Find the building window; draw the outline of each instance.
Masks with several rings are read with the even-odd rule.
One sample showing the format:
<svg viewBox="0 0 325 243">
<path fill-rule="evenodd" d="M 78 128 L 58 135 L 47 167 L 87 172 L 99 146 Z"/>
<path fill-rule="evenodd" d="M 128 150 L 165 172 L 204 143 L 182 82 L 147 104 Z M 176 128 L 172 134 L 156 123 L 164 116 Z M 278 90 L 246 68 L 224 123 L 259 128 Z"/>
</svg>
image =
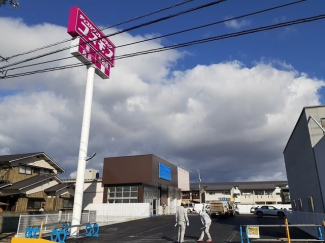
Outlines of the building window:
<svg viewBox="0 0 325 243">
<path fill-rule="evenodd" d="M 27 208 L 28 209 L 40 209 L 42 206 L 44 202 L 44 200 L 40 199 L 28 199 Z"/>
<path fill-rule="evenodd" d="M 210 195 L 215 195 L 216 193 L 212 191 L 207 193 Z"/>
<path fill-rule="evenodd" d="M 45 169 L 41 168 L 40 170 L 40 174 L 50 174 L 50 170 L 49 169 Z"/>
<path fill-rule="evenodd" d="M 307 197 L 307 199 L 309 208 L 309 212 L 310 212 L 314 213 L 314 205 L 313 198 L 314 197 L 311 196 Z"/>
<path fill-rule="evenodd" d="M 255 195 L 264 195 L 264 191 L 255 191 Z"/>
<path fill-rule="evenodd" d="M 74 203 L 74 199 L 72 198 L 68 198 L 70 199 L 63 199 L 63 208 L 72 208 Z"/>
<path fill-rule="evenodd" d="M 123 186 L 118 187 L 108 187 L 107 202 L 110 203 L 137 203 L 138 201 L 138 187 L 136 186 Z"/>
<path fill-rule="evenodd" d="M 190 195 L 190 193 L 188 192 L 184 192 L 182 193 L 184 197 L 189 197 Z"/>
<path fill-rule="evenodd" d="M 199 192 L 192 192 L 192 197 L 199 197 Z"/>
<path fill-rule="evenodd" d="M 298 206 L 297 204 L 298 208 L 298 211 L 303 211 L 303 207 L 302 200 L 300 197 L 298 200 Z"/>
<path fill-rule="evenodd" d="M 28 175 L 32 174 L 32 170 L 31 167 L 25 166 L 19 166 L 19 173 L 24 174 L 30 174 Z"/>
<path fill-rule="evenodd" d="M 273 195 L 273 191 L 269 190 L 265 190 L 265 195 Z M 280 193 L 277 193 L 277 195 L 280 195 Z"/>
</svg>

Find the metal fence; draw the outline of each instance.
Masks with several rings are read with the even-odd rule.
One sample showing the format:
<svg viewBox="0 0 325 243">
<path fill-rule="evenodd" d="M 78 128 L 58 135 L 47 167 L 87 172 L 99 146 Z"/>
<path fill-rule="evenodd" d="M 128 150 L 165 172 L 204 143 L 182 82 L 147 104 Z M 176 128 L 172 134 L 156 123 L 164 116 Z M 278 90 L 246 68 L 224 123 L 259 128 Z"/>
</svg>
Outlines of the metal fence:
<svg viewBox="0 0 325 243">
<path fill-rule="evenodd" d="M 30 215 L 20 215 L 17 231 L 16 236 L 17 237 L 23 236 L 27 227 L 34 226 L 34 227 L 41 226 L 41 222 L 43 221 L 43 234 L 50 233 L 54 228 L 58 227 L 62 227 L 63 223 L 66 222 L 71 222 L 72 220 L 72 213 L 60 213 L 58 214 L 52 214 Z M 81 217 L 81 221 L 80 223 L 82 224 L 90 222 L 96 222 L 96 212 L 94 211 L 89 211 L 89 213 L 82 213 Z"/>
</svg>

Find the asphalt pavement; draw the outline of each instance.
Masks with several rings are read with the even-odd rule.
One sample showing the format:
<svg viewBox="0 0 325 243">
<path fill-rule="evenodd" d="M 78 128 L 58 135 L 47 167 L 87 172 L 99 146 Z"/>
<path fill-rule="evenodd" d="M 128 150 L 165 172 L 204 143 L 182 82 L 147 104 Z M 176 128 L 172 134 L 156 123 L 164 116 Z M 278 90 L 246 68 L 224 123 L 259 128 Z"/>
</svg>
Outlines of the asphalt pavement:
<svg viewBox="0 0 325 243">
<path fill-rule="evenodd" d="M 173 242 L 176 240 L 177 228 L 174 227 L 175 223 L 175 215 L 168 215 L 166 216 L 159 216 L 126 222 L 104 226 L 100 226 L 99 238 L 87 238 L 83 237 L 75 239 L 70 238 L 65 241 L 68 243 L 81 243 L 106 242 L 123 243 L 127 242 L 132 243 L 150 242 L 154 243 Z M 240 225 L 284 225 L 284 219 L 280 219 L 276 217 L 269 216 L 269 217 L 258 218 L 254 215 L 238 215 L 234 217 L 224 218 L 213 218 L 210 229 L 210 233 L 214 242 L 219 243 L 231 242 L 234 243 L 240 243 L 240 235 L 239 231 Z M 201 233 L 200 229 L 202 224 L 197 214 L 195 213 L 189 215 L 190 225 L 186 228 L 185 239 L 186 243 L 194 243 L 199 237 Z M 260 228 L 260 239 L 274 239 L 285 238 L 286 235 L 284 227 L 268 227 L 264 228 Z M 313 237 L 306 233 L 296 228 L 290 227 L 290 235 L 292 239 L 312 239 Z"/>
</svg>

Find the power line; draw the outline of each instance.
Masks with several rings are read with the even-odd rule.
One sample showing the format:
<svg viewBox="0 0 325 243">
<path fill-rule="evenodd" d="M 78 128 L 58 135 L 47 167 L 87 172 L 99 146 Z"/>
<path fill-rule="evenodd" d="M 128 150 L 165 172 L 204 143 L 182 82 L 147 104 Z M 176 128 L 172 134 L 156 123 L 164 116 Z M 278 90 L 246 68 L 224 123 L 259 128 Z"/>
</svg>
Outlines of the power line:
<svg viewBox="0 0 325 243">
<path fill-rule="evenodd" d="M 136 44 L 141 43 L 152 40 L 166 37 L 183 33 L 207 27 L 214 25 L 219 24 L 238 19 L 258 14 L 289 6 L 306 1 L 307 0 L 300 0 L 294 2 L 266 9 L 243 15 L 220 21 L 215 22 L 208 24 L 199 26 L 176 32 L 175 32 L 168 34 L 147 39 L 135 42 L 122 45 L 115 47 L 118 48 Z M 52 62 L 64 60 L 72 58 L 74 58 L 74 56 L 70 56 L 70 57 L 56 59 L 48 61 L 33 64 L 22 66 L 16 68 L 12 68 L 5 71 L 17 70 L 15 69 L 17 69 L 34 66 L 36 65 L 40 65 Z M 89 53 L 93 53 L 95 52 L 91 52 Z"/>
<path fill-rule="evenodd" d="M 156 10 L 152 12 L 138 16 L 139 17 L 132 18 L 128 20 L 122 22 L 109 26 L 102 29 L 100 30 L 103 30 L 114 27 L 127 23 L 131 22 L 132 21 L 140 19 L 151 15 L 154 14 L 170 9 L 174 7 L 179 6 L 183 4 L 185 4 L 194 0 L 185 0 L 183 1 L 175 4 L 164 8 L 162 9 Z"/>
<path fill-rule="evenodd" d="M 243 35 L 251 34 L 255 33 L 274 29 L 283 27 L 315 21 L 320 20 L 325 18 L 325 15 L 320 15 L 307 18 L 299 19 L 282 23 L 256 28 L 224 35 L 207 38 L 197 40 L 183 43 L 169 46 L 160 48 L 153 49 L 145 51 L 132 53 L 123 55 L 116 58 L 116 59 L 120 59 L 132 57 L 164 51 L 183 47 L 198 44 L 225 39 L 228 38 L 237 37 Z M 3 79 L 31 75 L 36 73 L 47 72 L 53 71 L 82 66 L 86 64 L 91 64 L 89 63 L 84 63 L 74 64 L 63 66 L 33 71 L 22 73 L 15 74 L 2 77 L 0 78 Z"/>
<path fill-rule="evenodd" d="M 229 34 L 201 39 L 193 41 L 183 43 L 169 46 L 160 48 L 153 49 L 145 51 L 132 53 L 116 57 L 116 59 L 120 59 L 130 57 L 147 54 L 163 51 L 179 48 L 197 44 L 199 44 L 223 39 L 245 35 L 254 33 L 273 29 L 284 27 L 292 25 L 305 23 L 323 19 L 325 18 L 325 15 L 319 15 L 313 17 L 305 18 L 287 22 L 272 25 L 256 28 L 238 32 L 236 32 Z"/>
<path fill-rule="evenodd" d="M 270 8 L 262 10 L 247 14 L 231 18 L 225 20 L 219 21 L 204 25 L 199 26 L 192 28 L 187 29 L 182 31 L 175 32 L 168 34 L 151 38 L 144 40 L 126 44 L 118 46 L 116 47 L 123 47 L 127 46 L 144 42 L 157 39 L 166 37 L 183 33 L 199 29 L 223 23 L 230 21 L 235 20 L 246 17 L 262 13 L 273 10 L 292 5 L 306 1 L 307 0 L 298 0 L 298 1 Z"/>
<path fill-rule="evenodd" d="M 164 8 L 156 10 L 155 11 L 140 15 L 140 16 L 132 18 L 128 20 L 115 24 L 111 26 L 106 27 L 101 30 L 103 30 L 114 27 L 140 19 L 154 14 L 157 13 L 173 8 L 190 2 L 194 0 L 184 0 L 184 1 L 177 3 L 173 5 L 168 6 Z M 3 60 L 0 60 L 1 61 L 7 61 L 10 59 L 20 56 L 28 54 L 41 50 L 58 45 L 72 40 L 70 39 L 72 38 L 68 39 L 54 43 L 41 47 L 22 53 L 18 54 L 5 58 L 1 56 L 0 57 Z"/>
<path fill-rule="evenodd" d="M 206 4 L 200 5 L 200 6 L 183 11 L 170 15 L 151 21 L 138 25 L 116 32 L 112 34 L 106 35 L 104 36 L 91 41 L 85 42 L 87 43 L 109 37 L 129 31 L 142 27 L 150 25 L 156 23 L 185 14 L 194 11 L 214 5 L 228 0 L 217 0 Z M 1 67 L 2 69 L 8 67 L 12 66 L 36 59 L 49 55 L 51 55 L 61 51 L 69 49 L 71 47 L 65 47 L 67 48 L 59 49 L 59 50 L 48 53 L 24 60 L 14 63 L 13 64 Z M 12 58 L 18 56 L 27 54 L 40 50 L 60 44 L 64 43 L 72 39 L 68 39 L 63 41 L 62 41 L 43 47 L 35 49 L 31 51 L 19 54 L 17 54 L 13 56 L 5 58 L 2 59 L 6 61 L 7 61 Z"/>
</svg>

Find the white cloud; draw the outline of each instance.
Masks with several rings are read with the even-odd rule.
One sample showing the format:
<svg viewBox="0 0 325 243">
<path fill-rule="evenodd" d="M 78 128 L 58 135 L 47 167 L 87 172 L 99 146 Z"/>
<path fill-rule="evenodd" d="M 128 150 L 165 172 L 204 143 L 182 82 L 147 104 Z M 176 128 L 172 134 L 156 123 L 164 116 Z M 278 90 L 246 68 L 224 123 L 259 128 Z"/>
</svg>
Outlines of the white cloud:
<svg viewBox="0 0 325 243">
<path fill-rule="evenodd" d="M 251 21 L 249 20 L 239 20 L 233 19 L 235 20 L 230 20 L 226 22 L 225 23 L 225 24 L 228 28 L 239 29 L 245 26 L 246 26 L 250 25 Z M 230 18 L 225 18 L 228 19 Z"/>
<path fill-rule="evenodd" d="M 87 166 L 101 171 L 104 157 L 152 153 L 171 162 L 194 171 L 200 168 L 202 181 L 220 181 L 276 179 L 286 179 L 282 152 L 303 106 L 319 105 L 318 90 L 325 85 L 323 81 L 310 78 L 305 73 L 300 73 L 288 64 L 280 63 L 281 68 L 270 63 L 256 63 L 250 68 L 239 62 L 234 61 L 209 65 L 200 65 L 184 71 L 171 71 L 183 54 L 177 50 L 119 60 L 112 70 L 111 79 L 105 80 L 95 77 L 88 154 L 97 153 L 96 157 L 88 162 Z M 60 71 L 12 79 L 1 80 L 0 103 L 0 154 L 43 151 L 68 171 L 64 177 L 75 176 L 79 146 L 86 78 L 86 68 L 82 67 Z M 15 36 L 29 35 L 29 40 L 18 50 L 14 47 L 20 45 L 16 37 L 9 42 L 4 38 L 0 38 L 0 55 L 7 56 L 35 48 L 33 39 L 41 46 L 61 40 L 68 39 L 65 28 L 46 24 L 39 26 L 27 26 L 17 20 L 0 18 L 0 25 L 6 27 L 3 32 Z M 160 47 L 159 42 L 152 42 L 116 50 L 119 54 Z M 127 34 L 112 37 L 114 43 L 128 43 L 141 39 Z M 70 59 L 60 62 L 60 65 L 78 62 Z M 66 51 L 57 54 L 57 57 L 70 56 Z M 191 174 L 192 179 L 198 178 L 196 174 Z"/>
</svg>

